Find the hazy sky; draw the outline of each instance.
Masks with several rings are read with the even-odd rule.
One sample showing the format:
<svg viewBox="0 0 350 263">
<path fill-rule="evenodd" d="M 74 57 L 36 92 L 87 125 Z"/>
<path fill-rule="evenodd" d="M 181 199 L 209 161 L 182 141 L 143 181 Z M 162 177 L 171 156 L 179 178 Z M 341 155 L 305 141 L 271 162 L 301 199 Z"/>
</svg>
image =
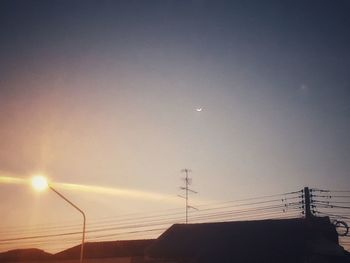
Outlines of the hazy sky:
<svg viewBox="0 0 350 263">
<path fill-rule="evenodd" d="M 350 2 L 346 0 L 329 1 L 200 1 L 11 1 L 0 3 L 0 167 L 1 175 L 27 178 L 37 172 L 45 173 L 55 182 L 102 186 L 165 195 L 161 200 L 146 195 L 124 196 L 62 189 L 63 193 L 82 207 L 90 219 L 152 209 L 180 207 L 183 200 L 173 201 L 180 192 L 182 168 L 192 168 L 193 188 L 198 191 L 197 200 L 229 200 L 245 197 L 299 190 L 304 186 L 332 189 L 350 189 Z M 1 227 L 76 219 L 81 217 L 52 193 L 34 193 L 28 186 L 0 184 L 0 207 Z"/>
</svg>

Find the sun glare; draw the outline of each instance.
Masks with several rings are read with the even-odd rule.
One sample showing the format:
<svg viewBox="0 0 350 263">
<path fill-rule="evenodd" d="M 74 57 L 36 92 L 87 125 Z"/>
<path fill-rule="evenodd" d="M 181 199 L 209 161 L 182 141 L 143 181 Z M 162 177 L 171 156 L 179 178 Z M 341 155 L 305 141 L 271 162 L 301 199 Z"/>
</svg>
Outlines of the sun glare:
<svg viewBox="0 0 350 263">
<path fill-rule="evenodd" d="M 63 189 L 82 192 L 99 194 L 110 195 L 118 196 L 128 198 L 148 200 L 154 201 L 169 202 L 178 204 L 182 200 L 180 200 L 175 196 L 165 194 L 139 190 L 133 189 L 128 189 L 89 185 L 74 184 L 68 183 L 50 182 L 50 184 L 45 176 L 38 174 L 31 177 L 23 179 L 18 177 L 4 176 L 0 175 L 0 184 L 4 183 L 7 184 L 21 184 L 32 185 L 33 189 L 40 192 L 46 190 L 51 185 L 58 189 Z"/>
<path fill-rule="evenodd" d="M 38 191 L 42 191 L 48 188 L 48 183 L 47 179 L 43 176 L 39 175 L 32 177 L 31 183 L 33 188 Z"/>
<path fill-rule="evenodd" d="M 0 175 L 0 183 L 11 184 L 25 184 L 27 183 L 26 179 L 10 176 L 4 176 Z"/>
</svg>

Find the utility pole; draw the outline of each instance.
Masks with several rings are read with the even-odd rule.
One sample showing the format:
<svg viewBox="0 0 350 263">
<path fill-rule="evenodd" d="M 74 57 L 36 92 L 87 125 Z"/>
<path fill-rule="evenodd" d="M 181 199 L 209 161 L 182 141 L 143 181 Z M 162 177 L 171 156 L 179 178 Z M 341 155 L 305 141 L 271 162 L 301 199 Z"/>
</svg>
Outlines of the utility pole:
<svg viewBox="0 0 350 263">
<path fill-rule="evenodd" d="M 186 168 L 181 170 L 182 173 L 185 173 L 185 177 L 183 179 L 185 183 L 185 186 L 181 186 L 180 189 L 185 191 L 185 198 L 184 196 L 180 196 L 180 197 L 185 199 L 186 203 L 186 225 L 188 222 L 188 209 L 190 208 L 197 209 L 194 207 L 189 205 L 188 196 L 189 198 L 189 192 L 194 193 L 196 194 L 197 192 L 189 188 L 189 186 L 192 182 L 191 178 L 189 178 L 189 174 L 191 171 L 191 170 Z"/>
<path fill-rule="evenodd" d="M 310 191 L 309 187 L 304 187 L 304 209 L 305 219 L 310 219 L 314 216 L 313 215 L 311 211 L 311 198 Z"/>
</svg>

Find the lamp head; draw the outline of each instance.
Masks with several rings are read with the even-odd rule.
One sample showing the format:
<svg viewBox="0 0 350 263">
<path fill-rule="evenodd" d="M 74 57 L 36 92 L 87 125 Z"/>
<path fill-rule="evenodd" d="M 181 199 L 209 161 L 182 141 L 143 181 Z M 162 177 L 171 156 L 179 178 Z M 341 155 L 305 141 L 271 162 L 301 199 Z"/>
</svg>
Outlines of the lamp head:
<svg viewBox="0 0 350 263">
<path fill-rule="evenodd" d="M 31 183 L 33 188 L 38 191 L 42 191 L 47 189 L 49 186 L 47 179 L 43 176 L 39 175 L 35 175 L 31 180 Z"/>
</svg>

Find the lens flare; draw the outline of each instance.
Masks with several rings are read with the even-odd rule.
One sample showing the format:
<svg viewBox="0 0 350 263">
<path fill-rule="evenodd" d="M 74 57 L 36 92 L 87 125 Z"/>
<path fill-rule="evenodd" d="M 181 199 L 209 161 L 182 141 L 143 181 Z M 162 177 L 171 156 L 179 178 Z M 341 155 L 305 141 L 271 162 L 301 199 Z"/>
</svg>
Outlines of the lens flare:
<svg viewBox="0 0 350 263">
<path fill-rule="evenodd" d="M 47 179 L 43 176 L 39 175 L 37 175 L 33 177 L 31 181 L 31 184 L 34 189 L 38 191 L 42 191 L 48 188 L 48 183 Z"/>
<path fill-rule="evenodd" d="M 61 189 L 86 192 L 99 194 L 112 195 L 136 199 L 145 199 L 155 201 L 172 201 L 177 203 L 180 201 L 176 197 L 169 195 L 159 193 L 143 191 L 139 190 L 129 189 L 115 188 L 99 186 L 89 185 L 85 185 L 65 183 L 53 183 L 53 187 Z"/>
<path fill-rule="evenodd" d="M 108 187 L 91 185 L 86 185 L 66 183 L 54 182 L 50 182 L 50 185 L 55 188 L 65 190 L 76 191 L 90 193 L 105 195 L 111 195 L 125 198 L 136 199 L 140 199 L 159 202 L 164 202 L 180 204 L 183 200 L 179 200 L 176 196 L 160 193 L 133 189 L 117 188 Z M 41 175 L 37 175 L 30 178 L 26 178 L 26 179 L 13 176 L 0 176 L 0 183 L 11 184 L 16 184 L 31 185 L 34 189 L 38 191 L 42 191 L 48 188 L 49 186 L 47 179 Z"/>
<path fill-rule="evenodd" d="M 11 184 L 26 184 L 27 182 L 27 180 L 22 178 L 20 178 L 9 176 L 0 176 L 0 183 Z"/>
</svg>

